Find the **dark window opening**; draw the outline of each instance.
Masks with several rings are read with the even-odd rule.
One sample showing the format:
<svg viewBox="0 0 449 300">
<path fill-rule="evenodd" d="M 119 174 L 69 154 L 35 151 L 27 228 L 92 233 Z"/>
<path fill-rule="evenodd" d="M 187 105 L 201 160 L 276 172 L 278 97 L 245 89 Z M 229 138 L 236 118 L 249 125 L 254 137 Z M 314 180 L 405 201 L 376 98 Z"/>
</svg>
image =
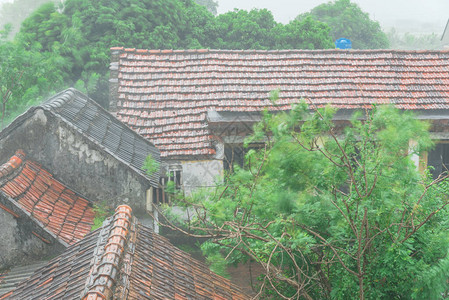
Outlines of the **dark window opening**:
<svg viewBox="0 0 449 300">
<path fill-rule="evenodd" d="M 161 177 L 160 180 L 159 184 L 159 188 L 154 190 L 153 198 L 153 202 L 157 205 L 162 204 L 170 204 L 170 199 L 169 195 L 165 192 L 165 188 L 168 180 L 167 181 L 167 177 Z"/>
<path fill-rule="evenodd" d="M 175 191 L 180 191 L 182 188 L 182 170 L 178 169 L 172 169 L 174 170 L 169 170 L 167 176 L 161 176 L 160 179 L 159 188 L 154 190 L 153 195 L 153 202 L 156 204 L 171 204 L 171 198 L 172 194 L 168 193 L 166 189 L 169 182 L 173 182 L 174 184 Z"/>
<path fill-rule="evenodd" d="M 443 143 L 441 144 L 437 144 L 435 148 L 432 150 L 428 152 L 428 167 L 432 167 L 431 170 L 432 177 L 435 179 L 441 174 L 444 173 L 448 173 L 449 165 L 449 143 Z"/>
<path fill-rule="evenodd" d="M 258 150 L 263 148 L 265 144 L 252 144 L 245 148 L 242 144 L 226 144 L 224 150 L 225 159 L 224 160 L 224 169 L 233 173 L 234 167 L 232 166 L 237 165 L 243 168 L 245 160 L 245 156 L 250 149 Z"/>
<path fill-rule="evenodd" d="M 170 181 L 174 182 L 175 186 L 175 190 L 177 191 L 181 190 L 182 186 L 181 174 L 182 174 L 181 170 L 170 170 L 169 173 L 169 181 Z"/>
</svg>

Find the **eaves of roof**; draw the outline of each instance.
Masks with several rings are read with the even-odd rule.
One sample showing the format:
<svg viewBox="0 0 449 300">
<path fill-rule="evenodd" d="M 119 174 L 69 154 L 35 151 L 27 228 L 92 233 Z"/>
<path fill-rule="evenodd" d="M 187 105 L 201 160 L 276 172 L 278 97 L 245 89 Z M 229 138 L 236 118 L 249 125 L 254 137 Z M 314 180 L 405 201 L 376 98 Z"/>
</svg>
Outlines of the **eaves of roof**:
<svg viewBox="0 0 449 300">
<path fill-rule="evenodd" d="M 4 192 L 0 190 L 0 209 L 2 209 L 16 218 L 22 218 L 30 220 L 34 225 L 34 229 L 33 234 L 47 244 L 53 243 L 51 241 L 56 241 L 65 247 L 70 245 L 43 225 L 44 224 L 37 219 L 29 212 L 12 198 Z"/>
</svg>

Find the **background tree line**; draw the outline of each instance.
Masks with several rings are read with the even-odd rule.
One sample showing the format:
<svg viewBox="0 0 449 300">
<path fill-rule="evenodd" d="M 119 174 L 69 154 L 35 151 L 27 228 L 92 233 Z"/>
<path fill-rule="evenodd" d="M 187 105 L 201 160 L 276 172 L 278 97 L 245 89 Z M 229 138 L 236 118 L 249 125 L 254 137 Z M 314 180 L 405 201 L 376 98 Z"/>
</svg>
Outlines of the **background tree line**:
<svg viewBox="0 0 449 300">
<path fill-rule="evenodd" d="M 347 0 L 338 0 L 321 6 L 285 25 L 275 21 L 271 12 L 265 9 L 237 10 L 216 16 L 217 2 L 210 0 L 197 0 L 202 6 L 191 0 L 69 0 L 45 3 L 35 10 L 23 21 L 17 34 L 11 39 L 11 35 L 18 27 L 16 20 L 21 18 L 16 9 L 25 7 L 35 8 L 40 1 L 16 0 L 11 4 L 3 5 L 1 14 L 9 16 L 14 27 L 5 28 L 0 47 L 2 52 L 0 73 L 6 72 L 12 63 L 20 74 L 33 74 L 33 80 L 21 80 L 21 84 L 14 86 L 14 92 L 8 92 L 5 118 L 9 121 L 31 104 L 37 103 L 54 91 L 71 85 L 83 91 L 104 106 L 108 103 L 108 84 L 109 48 L 115 46 L 154 49 L 177 49 L 200 48 L 223 49 L 322 49 L 333 48 L 335 36 L 342 35 L 346 37 L 359 39 L 363 38 L 363 42 L 354 41 L 354 46 L 362 48 L 373 48 L 386 47 L 388 43 L 379 44 L 376 39 L 380 36 L 385 36 L 377 22 L 371 21 L 361 9 Z M 353 35 L 348 31 L 335 31 L 339 18 L 345 18 L 348 13 L 357 16 L 347 21 L 357 23 L 352 25 L 351 32 L 355 32 L 357 28 L 370 27 L 363 34 Z M 11 79 L 0 74 L 2 90 L 5 90 Z M 334 17 L 325 19 L 326 11 Z M 362 27 L 359 23 L 369 24 Z"/>
</svg>

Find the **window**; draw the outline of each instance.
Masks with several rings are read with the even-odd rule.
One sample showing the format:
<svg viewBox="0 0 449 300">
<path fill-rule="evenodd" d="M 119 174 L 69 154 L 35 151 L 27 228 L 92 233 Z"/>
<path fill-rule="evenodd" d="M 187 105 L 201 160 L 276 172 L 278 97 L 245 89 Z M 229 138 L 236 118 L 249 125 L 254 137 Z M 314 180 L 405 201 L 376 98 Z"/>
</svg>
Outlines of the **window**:
<svg viewBox="0 0 449 300">
<path fill-rule="evenodd" d="M 170 181 L 174 182 L 175 186 L 175 190 L 177 191 L 181 190 L 182 186 L 182 180 L 181 176 L 182 174 L 182 170 L 178 169 L 173 169 L 175 170 L 169 170 L 168 182 L 169 181 Z"/>
<path fill-rule="evenodd" d="M 166 192 L 166 188 L 169 182 L 173 182 L 174 184 L 175 191 L 179 191 L 182 190 L 182 166 L 178 165 L 173 166 L 168 166 L 168 170 L 166 170 L 165 175 L 160 177 L 160 184 L 159 182 L 160 187 L 153 196 L 154 202 L 156 204 L 164 204 L 162 203 L 170 204 L 171 200 L 170 198 L 170 194 Z"/>
<path fill-rule="evenodd" d="M 441 174 L 445 172 L 447 173 L 449 169 L 449 143 L 438 143 L 434 149 L 428 152 L 427 161 L 427 167 L 433 167 L 431 171 L 433 178 L 437 178 Z"/>
<path fill-rule="evenodd" d="M 224 169 L 228 171 L 233 171 L 233 166 L 237 164 L 241 167 L 243 167 L 244 166 L 245 156 L 248 152 L 248 151 L 252 149 L 257 150 L 264 148 L 264 144 L 252 144 L 245 148 L 242 144 L 227 144 L 225 145 L 224 154 Z"/>
<path fill-rule="evenodd" d="M 166 189 L 167 185 L 171 180 L 174 184 L 175 191 L 179 191 L 182 190 L 182 166 L 178 165 L 168 166 L 168 171 L 166 168 L 165 175 L 160 176 L 159 183 L 159 188 L 154 190 L 153 197 L 153 202 L 156 204 L 164 204 L 162 203 L 170 204 L 171 200 L 171 196 L 168 192 L 167 194 Z"/>
</svg>

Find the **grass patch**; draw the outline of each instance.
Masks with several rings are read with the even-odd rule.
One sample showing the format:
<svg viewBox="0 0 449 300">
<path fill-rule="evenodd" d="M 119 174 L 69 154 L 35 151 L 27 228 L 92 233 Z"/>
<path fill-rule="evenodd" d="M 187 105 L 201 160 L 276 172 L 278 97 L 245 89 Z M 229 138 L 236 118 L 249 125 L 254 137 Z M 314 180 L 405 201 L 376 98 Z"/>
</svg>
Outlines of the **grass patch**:
<svg viewBox="0 0 449 300">
<path fill-rule="evenodd" d="M 91 226 L 91 231 L 93 231 L 102 226 L 103 223 L 105 219 L 113 214 L 113 210 L 104 203 L 100 203 L 102 204 L 95 204 L 93 205 L 93 209 L 95 213 L 95 217 L 93 221 L 94 223 L 92 227 Z"/>
</svg>

